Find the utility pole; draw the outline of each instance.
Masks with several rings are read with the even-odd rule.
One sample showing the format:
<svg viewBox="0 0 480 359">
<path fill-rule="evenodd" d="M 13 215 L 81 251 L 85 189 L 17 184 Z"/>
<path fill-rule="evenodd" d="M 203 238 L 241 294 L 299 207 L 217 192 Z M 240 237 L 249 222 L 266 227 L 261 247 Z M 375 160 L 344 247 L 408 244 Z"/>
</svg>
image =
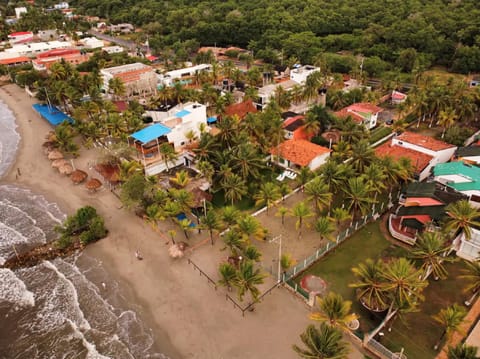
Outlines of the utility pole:
<svg viewBox="0 0 480 359">
<path fill-rule="evenodd" d="M 282 234 L 280 234 L 269 241 L 270 243 L 273 242 L 277 242 L 277 240 L 279 241 L 278 262 L 277 281 L 278 282 L 282 281 L 281 280 L 281 264 L 282 246 Z"/>
</svg>

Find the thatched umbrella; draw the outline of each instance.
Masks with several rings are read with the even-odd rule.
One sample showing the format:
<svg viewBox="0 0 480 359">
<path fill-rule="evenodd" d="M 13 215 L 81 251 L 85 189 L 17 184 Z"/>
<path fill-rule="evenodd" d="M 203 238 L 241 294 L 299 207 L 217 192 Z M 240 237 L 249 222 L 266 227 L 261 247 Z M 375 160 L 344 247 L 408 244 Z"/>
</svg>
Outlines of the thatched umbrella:
<svg viewBox="0 0 480 359">
<path fill-rule="evenodd" d="M 56 150 L 52 150 L 48 155 L 48 159 L 51 160 L 63 159 L 64 158 L 63 154 L 60 151 Z"/>
<path fill-rule="evenodd" d="M 64 159 L 63 158 L 61 159 L 57 159 L 53 161 L 52 160 L 51 167 L 55 168 L 59 168 L 69 163 Z"/>
<path fill-rule="evenodd" d="M 86 183 L 86 187 L 88 190 L 95 191 L 102 186 L 102 182 L 98 179 L 96 178 L 92 178 Z"/>
<path fill-rule="evenodd" d="M 184 253 L 185 250 L 188 245 L 187 243 L 183 242 L 179 242 L 170 246 L 168 250 L 169 254 L 172 258 L 179 258 L 183 257 Z"/>
<path fill-rule="evenodd" d="M 66 163 L 66 164 L 58 168 L 59 172 L 64 175 L 68 175 L 67 176 L 72 174 L 73 170 L 72 166 L 70 164 Z"/>
<path fill-rule="evenodd" d="M 76 169 L 78 170 L 73 171 L 71 175 L 71 180 L 76 184 L 78 184 L 84 181 L 88 176 L 86 172 Z"/>
</svg>

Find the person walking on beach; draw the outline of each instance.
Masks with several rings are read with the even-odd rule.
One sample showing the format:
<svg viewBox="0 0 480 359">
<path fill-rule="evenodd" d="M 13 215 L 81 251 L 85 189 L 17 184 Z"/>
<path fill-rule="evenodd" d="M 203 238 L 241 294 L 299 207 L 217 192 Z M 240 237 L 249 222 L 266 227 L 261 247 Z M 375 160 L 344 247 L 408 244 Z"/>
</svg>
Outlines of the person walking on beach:
<svg viewBox="0 0 480 359">
<path fill-rule="evenodd" d="M 20 168 L 17 168 L 17 175 L 20 176 L 21 176 L 21 173 Z"/>
<path fill-rule="evenodd" d="M 143 258 L 138 250 L 135 252 L 135 256 L 138 260 L 142 260 Z"/>
</svg>

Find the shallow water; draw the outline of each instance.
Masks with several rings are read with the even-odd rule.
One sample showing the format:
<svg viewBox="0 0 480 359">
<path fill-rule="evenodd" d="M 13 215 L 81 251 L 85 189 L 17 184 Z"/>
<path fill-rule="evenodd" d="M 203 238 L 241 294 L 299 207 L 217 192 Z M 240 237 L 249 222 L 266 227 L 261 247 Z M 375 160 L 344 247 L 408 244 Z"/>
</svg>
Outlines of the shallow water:
<svg viewBox="0 0 480 359">
<path fill-rule="evenodd" d="M 166 358 L 161 354 L 153 352 L 154 341 L 152 332 L 145 325 L 139 316 L 140 309 L 126 303 L 119 284 L 113 280 L 99 261 L 82 253 L 79 258 L 73 257 L 44 262 L 34 267 L 17 270 L 0 269 L 0 358 L 86 358 L 90 359 L 119 358 Z M 44 197 L 29 190 L 12 185 L 0 185 L 0 264 L 16 252 L 22 252 L 34 246 L 52 241 L 57 237 L 54 227 L 64 220 L 65 216 L 55 203 L 48 202 Z M 5 174 L 14 161 L 19 138 L 16 132 L 13 114 L 0 101 L 0 177 Z"/>
</svg>

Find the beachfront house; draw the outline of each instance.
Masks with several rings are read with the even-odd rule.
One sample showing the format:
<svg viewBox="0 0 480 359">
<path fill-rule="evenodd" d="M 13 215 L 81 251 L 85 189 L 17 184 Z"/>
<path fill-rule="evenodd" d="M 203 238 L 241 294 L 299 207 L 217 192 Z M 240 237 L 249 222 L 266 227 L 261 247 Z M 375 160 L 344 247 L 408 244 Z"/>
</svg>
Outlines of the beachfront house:
<svg viewBox="0 0 480 359">
<path fill-rule="evenodd" d="M 451 162 L 439 164 L 436 165 L 433 170 L 434 176 L 434 180 L 439 183 L 449 187 L 463 194 L 469 198 L 472 205 L 476 207 L 480 207 L 480 169 L 479 167 L 458 161 L 459 162 Z"/>
<path fill-rule="evenodd" d="M 168 168 L 183 164 L 188 166 L 194 158 L 189 151 L 190 141 L 194 138 L 199 138 L 201 134 L 201 126 L 208 130 L 207 123 L 206 106 L 198 103 L 187 103 L 163 112 L 157 111 L 147 111 L 146 116 L 153 118 L 154 124 L 130 136 L 129 143 L 137 149 L 138 158 L 144 166 L 147 175 L 153 175 L 162 172 Z M 178 159 L 172 163 L 165 164 L 160 151 L 160 146 L 164 143 L 168 143 L 178 155 Z"/>
<path fill-rule="evenodd" d="M 212 64 L 199 64 L 199 65 L 187 67 L 185 68 L 169 71 L 164 74 L 159 74 L 158 76 L 159 86 L 173 86 L 176 82 L 180 82 L 181 84 L 186 85 L 191 83 L 195 81 L 194 77 L 201 72 L 209 72 L 212 68 Z"/>
<path fill-rule="evenodd" d="M 427 183 L 414 182 L 409 184 L 405 191 L 401 196 L 399 200 L 399 205 L 393 214 L 389 215 L 389 230 L 392 236 L 397 239 L 411 245 L 415 244 L 417 238 L 419 234 L 428 229 L 438 227 L 445 215 L 445 208 L 448 204 L 453 203 L 466 198 L 465 196 L 453 190 L 444 187 L 433 182 Z"/>
<path fill-rule="evenodd" d="M 123 83 L 125 87 L 125 96 L 129 98 L 137 95 L 144 96 L 150 95 L 156 93 L 157 89 L 157 76 L 153 67 L 140 63 L 134 63 L 130 64 L 101 69 L 100 73 L 103 79 L 103 89 L 107 94 L 109 90 L 109 81 L 114 78 L 119 78 Z"/>
<path fill-rule="evenodd" d="M 308 77 L 309 76 L 315 72 L 319 72 L 320 71 L 320 67 L 316 67 L 311 65 L 303 65 L 305 66 L 298 65 L 294 65 L 292 69 L 290 71 L 290 79 L 294 81 L 299 84 L 303 85 L 305 84 Z"/>
<path fill-rule="evenodd" d="M 270 150 L 270 161 L 277 164 L 282 167 L 297 170 L 303 167 L 307 167 L 312 171 L 318 168 L 326 162 L 330 155 L 331 151 L 330 149 L 320 146 L 303 139 L 291 139 L 283 142 Z"/>
</svg>

